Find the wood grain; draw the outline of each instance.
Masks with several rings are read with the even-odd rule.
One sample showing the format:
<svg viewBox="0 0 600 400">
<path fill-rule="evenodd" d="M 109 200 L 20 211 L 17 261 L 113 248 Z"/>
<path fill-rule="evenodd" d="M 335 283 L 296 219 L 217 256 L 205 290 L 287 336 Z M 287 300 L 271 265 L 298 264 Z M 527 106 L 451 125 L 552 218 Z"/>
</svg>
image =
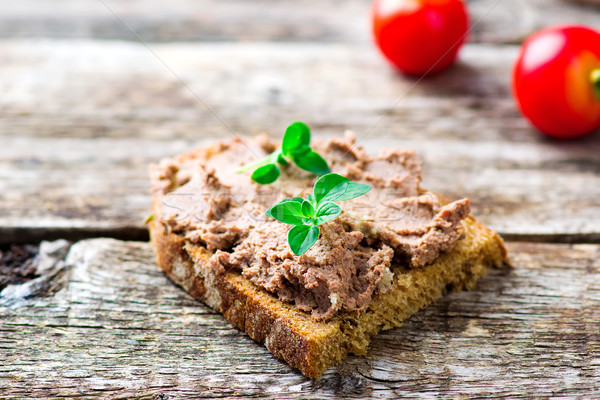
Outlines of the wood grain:
<svg viewBox="0 0 600 400">
<path fill-rule="evenodd" d="M 31 0 L 22 0 L 5 3 L 0 18 L 0 38 L 30 38 L 34 37 L 79 39 L 83 38 L 156 42 L 179 41 L 294 41 L 368 43 L 371 39 L 369 12 L 371 0 L 342 0 L 330 1 L 308 0 L 284 0 L 280 1 L 256 0 L 249 2 L 241 0 L 170 0 L 169 4 L 155 0 L 140 0 L 133 2 L 121 0 L 61 0 L 59 5 Z M 469 40 L 479 43 L 520 43 L 530 34 L 546 26 L 563 23 L 582 23 L 600 29 L 599 9 L 577 6 L 562 0 L 467 0 L 473 28 Z M 581 3 L 594 4 L 594 0 L 582 0 Z"/>
<path fill-rule="evenodd" d="M 0 398 L 84 397 L 89 398 L 241 398 L 261 395 L 267 398 L 409 397 L 436 398 L 575 398 L 594 398 L 600 396 L 600 321 L 596 306 L 600 300 L 600 245 L 510 243 L 508 247 L 515 269 L 508 271 L 494 271 L 471 292 L 454 293 L 410 319 L 404 327 L 376 336 L 366 357 L 352 357 L 340 367 L 330 369 L 320 380 L 312 381 L 289 368 L 205 306 L 197 302 L 167 280 L 154 263 L 150 244 L 106 239 L 84 240 L 72 246 L 65 262 L 56 261 L 53 267 L 57 291 L 24 298 L 10 286 L 0 293 Z M 44 245 L 53 254 L 64 244 Z M 57 268 L 65 273 L 56 276 Z"/>
<path fill-rule="evenodd" d="M 0 242 L 19 242 L 63 237 L 71 240 L 102 235 L 125 239 L 147 239 L 142 223 L 149 212 L 147 164 L 194 147 L 238 134 L 251 135 L 264 131 L 278 138 L 292 120 L 307 121 L 316 137 L 340 135 L 347 129 L 355 131 L 361 143 L 374 152 L 390 146 L 417 149 L 425 163 L 425 187 L 453 198 L 471 197 L 475 216 L 510 239 L 599 242 L 600 236 L 600 138 L 598 134 L 572 144 L 545 140 L 519 116 L 510 94 L 510 69 L 518 48 L 514 46 L 467 45 L 459 65 L 442 75 L 419 82 L 393 73 L 370 46 L 335 44 L 281 44 L 241 43 L 152 45 L 151 49 L 171 70 L 167 69 L 144 45 L 118 42 L 0 41 L 0 138 L 0 210 Z"/>
</svg>

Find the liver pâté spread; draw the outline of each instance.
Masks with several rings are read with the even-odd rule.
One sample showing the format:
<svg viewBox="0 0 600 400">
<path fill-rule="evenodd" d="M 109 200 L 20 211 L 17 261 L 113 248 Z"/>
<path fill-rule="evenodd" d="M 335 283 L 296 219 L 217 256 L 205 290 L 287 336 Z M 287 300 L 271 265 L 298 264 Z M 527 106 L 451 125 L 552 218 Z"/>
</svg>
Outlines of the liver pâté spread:
<svg viewBox="0 0 600 400">
<path fill-rule="evenodd" d="M 173 160 L 166 160 L 152 170 L 157 176 L 153 190 L 159 197 L 161 214 L 153 216 L 174 232 L 183 235 L 188 241 L 214 251 L 208 264 L 218 274 L 237 269 L 250 281 L 312 315 L 315 320 L 328 320 L 339 312 L 366 309 L 375 291 L 385 291 L 393 280 L 392 263 L 405 268 L 418 268 L 433 262 L 441 253 L 452 249 L 464 233 L 460 222 L 470 213 L 469 199 L 464 199 L 446 204 L 436 196 L 419 188 L 422 172 L 421 163 L 413 151 L 388 149 L 375 156 L 368 156 L 349 133 L 343 138 L 333 138 L 327 141 L 312 140 L 311 147 L 326 159 L 332 171 L 355 181 L 370 184 L 373 189 L 365 195 L 340 204 L 343 210 L 340 217 L 321 226 L 321 236 L 314 246 L 301 256 L 294 255 L 287 242 L 287 232 L 291 227 L 265 216 L 265 210 L 285 198 L 304 197 L 310 193 L 317 177 L 291 164 L 282 168 L 280 179 L 270 185 L 259 185 L 250 179 L 251 171 L 240 174 L 236 173 L 237 168 L 267 155 L 276 149 L 276 145 L 265 135 L 243 140 L 237 138 L 185 154 Z"/>
</svg>

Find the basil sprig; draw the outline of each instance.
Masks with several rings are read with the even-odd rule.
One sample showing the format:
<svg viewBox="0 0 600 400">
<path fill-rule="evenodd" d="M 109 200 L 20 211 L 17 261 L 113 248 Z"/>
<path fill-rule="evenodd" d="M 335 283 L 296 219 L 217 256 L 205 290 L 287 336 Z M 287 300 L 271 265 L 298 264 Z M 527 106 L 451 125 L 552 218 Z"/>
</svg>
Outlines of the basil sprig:
<svg viewBox="0 0 600 400">
<path fill-rule="evenodd" d="M 260 184 L 270 184 L 277 180 L 280 175 L 280 170 L 279 165 L 284 166 L 288 165 L 288 158 L 300 168 L 318 175 L 323 175 L 330 172 L 327 162 L 317 153 L 310 148 L 310 130 L 307 125 L 301 122 L 295 122 L 287 128 L 283 138 L 281 148 L 275 151 L 264 158 L 255 162 L 241 167 L 237 172 L 243 172 L 251 169 L 256 168 L 252 174 L 251 179 Z"/>
<path fill-rule="evenodd" d="M 288 244 L 296 256 L 302 255 L 315 244 L 319 237 L 320 230 L 319 226 L 338 217 L 342 210 L 336 202 L 354 199 L 372 190 L 370 185 L 350 181 L 348 178 L 334 173 L 330 173 L 320 177 L 316 182 L 313 189 L 313 193 L 308 195 L 306 199 L 298 197 L 283 200 L 266 211 L 266 215 L 286 224 L 295 225 L 288 231 Z"/>
</svg>

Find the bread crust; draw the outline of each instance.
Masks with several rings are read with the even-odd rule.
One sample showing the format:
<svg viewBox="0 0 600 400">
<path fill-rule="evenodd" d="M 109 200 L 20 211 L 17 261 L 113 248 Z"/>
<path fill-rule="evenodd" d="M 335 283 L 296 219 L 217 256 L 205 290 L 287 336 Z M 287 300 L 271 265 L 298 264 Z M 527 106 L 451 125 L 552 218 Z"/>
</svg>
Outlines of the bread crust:
<svg viewBox="0 0 600 400">
<path fill-rule="evenodd" d="M 453 250 L 442 255 L 433 263 L 422 268 L 404 269 L 399 266 L 393 266 L 394 278 L 392 287 L 385 291 L 375 294 L 367 309 L 360 312 L 342 312 L 327 322 L 318 322 L 312 319 L 309 314 L 281 301 L 275 296 L 256 286 L 235 270 L 218 276 L 208 267 L 206 262 L 213 253 L 200 246 L 190 243 L 160 223 L 159 218 L 154 218 L 149 224 L 151 241 L 156 253 L 157 263 L 167 276 L 193 296 L 224 315 L 226 319 L 257 341 L 263 343 L 271 353 L 310 378 L 317 378 L 329 367 L 340 363 L 350 353 L 365 354 L 371 337 L 379 331 L 401 326 L 403 321 L 416 312 L 437 300 L 448 290 L 470 290 L 490 268 L 508 266 L 507 254 L 502 240 L 498 235 L 469 216 L 462 223 L 465 230 L 465 238 L 459 241 Z M 158 216 L 160 208 L 155 199 L 152 211 Z"/>
</svg>

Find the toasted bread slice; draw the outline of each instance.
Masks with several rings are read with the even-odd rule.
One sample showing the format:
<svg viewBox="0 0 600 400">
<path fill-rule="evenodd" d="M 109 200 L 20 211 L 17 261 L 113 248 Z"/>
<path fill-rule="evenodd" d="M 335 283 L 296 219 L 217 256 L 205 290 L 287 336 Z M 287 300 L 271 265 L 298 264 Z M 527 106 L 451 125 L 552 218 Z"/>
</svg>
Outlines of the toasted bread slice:
<svg viewBox="0 0 600 400">
<path fill-rule="evenodd" d="M 213 253 L 205 248 L 187 241 L 182 236 L 169 231 L 157 218 L 150 222 L 151 240 L 157 255 L 157 263 L 172 280 L 181 286 L 194 297 L 221 313 L 234 325 L 247 333 L 251 338 L 266 345 L 269 351 L 309 377 L 314 378 L 322 374 L 326 369 L 343 361 L 349 353 L 365 355 L 371 337 L 379 331 L 401 326 L 408 317 L 440 298 L 448 290 L 466 290 L 473 289 L 478 279 L 485 275 L 490 268 L 499 267 L 508 263 L 506 251 L 502 240 L 498 235 L 469 216 L 462 222 L 466 236 L 458 241 L 454 249 L 441 255 L 434 263 L 421 268 L 404 268 L 392 265 L 394 275 L 392 287 L 384 292 L 377 292 L 366 310 L 359 312 L 341 312 L 327 322 L 316 322 L 309 314 L 281 301 L 275 296 L 256 286 L 236 271 L 230 271 L 223 275 L 217 275 L 205 263 Z M 155 215 L 161 211 L 156 199 L 152 207 Z"/>
</svg>

